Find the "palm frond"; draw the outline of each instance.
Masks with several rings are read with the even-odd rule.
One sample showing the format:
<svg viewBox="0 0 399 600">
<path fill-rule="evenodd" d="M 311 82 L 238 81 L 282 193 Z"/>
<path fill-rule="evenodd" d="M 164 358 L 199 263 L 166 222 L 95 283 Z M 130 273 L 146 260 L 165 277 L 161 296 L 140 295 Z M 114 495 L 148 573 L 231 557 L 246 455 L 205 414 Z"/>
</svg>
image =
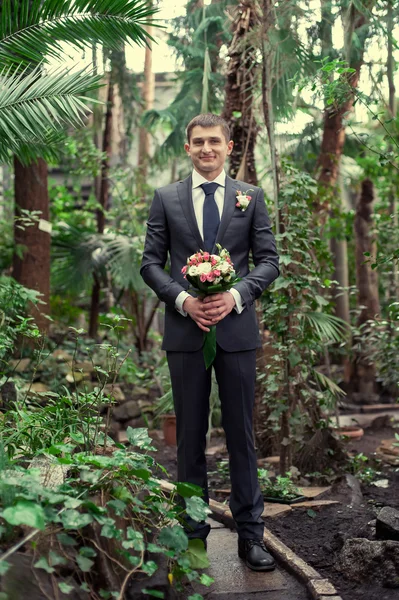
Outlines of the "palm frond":
<svg viewBox="0 0 399 600">
<path fill-rule="evenodd" d="M 92 277 L 94 273 L 106 283 L 106 266 L 108 259 L 108 255 L 103 236 L 94 232 L 69 225 L 58 229 L 52 237 L 52 253 L 54 269 L 52 276 L 52 285 L 57 292 L 65 291 L 76 293 L 84 292 L 92 282 Z"/>
<path fill-rule="evenodd" d="M 79 126 L 83 124 L 83 116 L 90 111 L 85 101 L 89 99 L 85 94 L 101 85 L 101 77 L 92 75 L 85 69 L 73 73 L 64 69 L 46 73 L 40 65 L 32 70 L 28 68 L 18 73 L 11 73 L 9 68 L 3 68 L 0 72 L 0 156 L 5 159 L 4 154 L 8 150 L 18 155 L 23 149 L 34 144 L 55 141 L 53 132 L 61 130 L 65 125 Z"/>
<path fill-rule="evenodd" d="M 129 237 L 122 235 L 119 235 L 105 240 L 108 256 L 108 264 L 112 277 L 116 284 L 123 288 L 131 288 L 137 292 L 147 289 L 140 275 L 140 266 L 144 243 L 144 239 L 138 236 Z"/>
<path fill-rule="evenodd" d="M 324 343 L 329 342 L 339 343 L 346 340 L 348 333 L 348 326 L 346 322 L 336 316 L 321 312 L 312 312 L 305 312 L 298 315 L 302 320 L 306 321 L 320 341 Z"/>
<path fill-rule="evenodd" d="M 318 382 L 322 387 L 330 392 L 334 397 L 341 396 L 345 396 L 346 392 L 340 387 L 331 379 L 327 376 L 321 373 L 315 369 L 312 370 L 313 375 Z"/>
<path fill-rule="evenodd" d="M 62 42 L 68 42 L 81 49 L 88 48 L 94 43 L 99 41 L 111 48 L 119 49 L 124 41 L 143 45 L 150 36 L 143 27 L 151 22 L 151 18 L 158 10 L 145 0 L 62 0 L 20 0 L 16 3 L 11 0 L 4 0 L 0 7 L 0 60 L 3 64 L 20 63 L 39 63 L 51 56 L 58 58 L 63 52 Z"/>
</svg>

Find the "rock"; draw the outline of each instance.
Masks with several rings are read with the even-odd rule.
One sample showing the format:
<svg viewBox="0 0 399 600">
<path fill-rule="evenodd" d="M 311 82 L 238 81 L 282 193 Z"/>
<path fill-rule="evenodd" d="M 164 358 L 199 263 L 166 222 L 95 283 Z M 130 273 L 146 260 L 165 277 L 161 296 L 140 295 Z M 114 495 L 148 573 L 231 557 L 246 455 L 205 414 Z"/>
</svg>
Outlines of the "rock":
<svg viewBox="0 0 399 600">
<path fill-rule="evenodd" d="M 12 380 L 8 380 L 0 387 L 0 391 L 1 407 L 3 410 L 7 411 L 13 408 L 12 404 L 17 401 L 17 392 L 15 384 Z"/>
<path fill-rule="evenodd" d="M 122 404 L 112 409 L 112 414 L 113 420 L 124 421 L 141 416 L 141 410 L 136 400 L 128 400 Z"/>
<path fill-rule="evenodd" d="M 147 388 L 139 386 L 135 386 L 133 390 L 133 395 L 135 398 L 139 398 L 143 399 L 143 397 L 148 397 L 149 393 L 149 391 Z"/>
<path fill-rule="evenodd" d="M 146 427 L 148 425 L 142 416 L 136 418 L 130 419 L 124 423 L 124 427 L 127 428 L 127 427 L 138 428 Z"/>
<path fill-rule="evenodd" d="M 335 565 L 336 569 L 345 574 L 346 577 L 353 581 L 361 583 L 368 582 L 376 582 L 385 587 L 394 588 L 399 588 L 399 542 L 393 541 L 372 541 L 362 538 L 355 538 L 346 540 Z"/>
<path fill-rule="evenodd" d="M 7 561 L 12 565 L 6 573 L 1 577 L 0 590 L 10 599 L 48 600 L 50 598 L 54 598 L 54 591 L 53 582 L 51 576 L 42 569 L 32 567 L 32 555 L 17 553 L 8 558 Z M 58 588 L 57 595 L 58 600 L 90 600 L 90 594 L 80 589 L 78 585 L 70 576 L 67 581 L 61 577 L 56 577 L 57 583 L 66 582 L 74 588 L 69 594 L 62 593 Z"/>
<path fill-rule="evenodd" d="M 69 470 L 69 465 L 61 465 L 54 461 L 44 456 L 35 456 L 29 464 L 29 468 L 40 469 L 40 482 L 44 487 L 55 488 L 63 484 Z"/>
<path fill-rule="evenodd" d="M 61 349 L 56 349 L 51 355 L 57 362 L 62 363 L 69 363 L 71 366 L 72 364 L 73 359 L 72 355 L 65 351 Z"/>
<path fill-rule="evenodd" d="M 352 474 L 345 474 L 335 480 L 330 489 L 326 492 L 320 495 L 320 498 L 329 498 L 337 500 L 344 504 L 352 506 L 359 506 L 363 501 L 363 496 L 360 483 Z"/>
<path fill-rule="evenodd" d="M 11 360 L 9 363 L 11 367 L 12 367 L 14 372 L 19 373 L 25 372 L 28 368 L 31 362 L 31 358 L 25 358 L 21 359 Z"/>
<path fill-rule="evenodd" d="M 390 540 L 399 541 L 399 511 L 391 507 L 387 506 L 382 508 L 377 517 L 376 524 L 376 535 L 377 539 L 384 540 Z"/>
<path fill-rule="evenodd" d="M 125 401 L 126 399 L 125 395 L 120 387 L 120 386 L 112 384 L 106 384 L 104 387 L 104 396 L 111 398 L 112 398 L 114 402 L 121 403 Z"/>
</svg>

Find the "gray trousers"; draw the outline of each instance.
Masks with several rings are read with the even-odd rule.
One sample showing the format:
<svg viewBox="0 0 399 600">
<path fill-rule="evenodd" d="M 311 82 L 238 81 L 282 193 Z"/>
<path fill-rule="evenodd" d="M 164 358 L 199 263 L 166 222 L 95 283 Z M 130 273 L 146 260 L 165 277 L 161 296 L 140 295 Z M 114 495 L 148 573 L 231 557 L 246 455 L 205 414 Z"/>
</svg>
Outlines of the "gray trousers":
<svg viewBox="0 0 399 600">
<path fill-rule="evenodd" d="M 231 486 L 230 506 L 236 525 L 239 537 L 243 539 L 263 538 L 264 525 L 261 517 L 264 505 L 257 476 L 257 461 L 254 446 L 252 421 L 254 400 L 256 369 L 256 350 L 237 352 L 226 352 L 217 345 L 217 354 L 213 365 L 218 383 L 222 415 L 222 424 L 225 432 L 229 459 Z M 192 483 L 202 487 L 204 500 L 208 502 L 207 468 L 205 454 L 211 384 L 211 369 L 206 370 L 202 350 L 194 352 L 168 352 L 167 357 L 171 378 L 177 425 L 177 445 L 178 481 Z M 186 530 L 190 538 L 206 538 L 211 527 L 204 522 L 198 523 L 186 517 Z"/>
</svg>

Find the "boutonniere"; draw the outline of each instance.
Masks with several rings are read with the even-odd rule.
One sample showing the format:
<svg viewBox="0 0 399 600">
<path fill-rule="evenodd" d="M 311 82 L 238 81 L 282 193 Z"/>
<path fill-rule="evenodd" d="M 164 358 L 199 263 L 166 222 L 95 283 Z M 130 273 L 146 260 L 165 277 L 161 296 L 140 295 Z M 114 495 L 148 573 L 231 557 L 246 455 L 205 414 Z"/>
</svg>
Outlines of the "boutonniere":
<svg viewBox="0 0 399 600">
<path fill-rule="evenodd" d="M 236 195 L 236 207 L 240 209 L 243 212 L 247 209 L 252 198 L 248 193 L 249 192 L 254 190 L 250 189 L 245 192 L 240 191 L 242 190 L 237 190 Z"/>
</svg>

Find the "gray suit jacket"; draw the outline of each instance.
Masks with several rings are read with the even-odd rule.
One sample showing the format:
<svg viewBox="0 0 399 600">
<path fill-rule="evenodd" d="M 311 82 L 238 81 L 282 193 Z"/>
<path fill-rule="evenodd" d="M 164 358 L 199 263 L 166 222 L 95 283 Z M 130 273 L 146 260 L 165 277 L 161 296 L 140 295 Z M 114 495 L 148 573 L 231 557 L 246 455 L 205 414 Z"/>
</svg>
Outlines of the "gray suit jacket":
<svg viewBox="0 0 399 600">
<path fill-rule="evenodd" d="M 241 295 L 246 309 L 239 315 L 235 310 L 216 325 L 217 343 L 226 351 L 234 352 L 253 349 L 260 346 L 259 330 L 255 312 L 254 302 L 279 275 L 278 258 L 275 242 L 265 204 L 263 192 L 260 188 L 226 177 L 224 208 L 216 241 L 229 251 L 236 270 L 242 280 L 234 286 Z M 192 199 L 192 179 L 190 174 L 189 178 L 156 190 L 147 224 L 147 232 L 141 270 L 143 279 L 166 305 L 165 318 L 165 332 L 162 349 L 169 351 L 196 351 L 202 347 L 204 334 L 190 317 L 184 317 L 175 309 L 175 301 L 179 293 L 189 287 L 180 270 L 186 263 L 188 256 L 205 247 L 197 225 Z M 250 187 L 252 199 L 245 212 L 236 207 L 236 190 L 246 192 Z M 249 260 L 251 251 L 255 267 L 249 271 Z M 170 271 L 164 271 L 169 252 L 170 258 Z"/>
</svg>

